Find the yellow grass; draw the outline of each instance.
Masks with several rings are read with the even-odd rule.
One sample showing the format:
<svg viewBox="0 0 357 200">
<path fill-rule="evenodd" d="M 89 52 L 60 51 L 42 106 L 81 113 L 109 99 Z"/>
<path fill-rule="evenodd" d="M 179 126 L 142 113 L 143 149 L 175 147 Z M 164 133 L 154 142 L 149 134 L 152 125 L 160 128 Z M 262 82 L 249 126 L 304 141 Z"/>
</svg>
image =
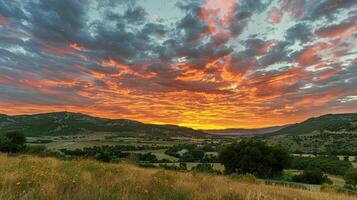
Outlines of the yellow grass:
<svg viewBox="0 0 357 200">
<path fill-rule="evenodd" d="M 201 200 L 205 199 L 210 200 L 267 200 L 274 199 L 281 200 L 285 199 L 304 200 L 348 200 L 357 199 L 356 197 L 348 196 L 341 194 L 320 192 L 289 188 L 281 186 L 271 186 L 260 183 L 253 183 L 233 180 L 227 177 L 221 176 L 213 176 L 202 174 L 182 173 L 152 169 L 144 169 L 128 164 L 106 164 L 91 160 L 80 160 L 64 161 L 51 158 L 42 158 L 27 156 L 9 157 L 0 153 L 0 200 L 15 200 L 19 199 L 30 200 L 34 199 L 45 200 L 90 200 L 94 199 L 109 200 L 113 199 L 126 200 L 184 200 L 188 199 L 197 200 Z"/>
</svg>

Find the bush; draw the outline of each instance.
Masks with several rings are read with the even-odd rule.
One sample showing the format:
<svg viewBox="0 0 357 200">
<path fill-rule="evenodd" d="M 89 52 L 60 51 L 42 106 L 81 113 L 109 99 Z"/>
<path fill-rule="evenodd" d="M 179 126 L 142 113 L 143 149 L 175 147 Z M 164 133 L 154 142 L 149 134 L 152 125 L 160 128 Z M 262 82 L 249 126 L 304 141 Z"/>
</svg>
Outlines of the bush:
<svg viewBox="0 0 357 200">
<path fill-rule="evenodd" d="M 317 156 L 319 157 L 293 157 L 292 160 L 291 164 L 291 168 L 294 169 L 304 170 L 310 168 L 317 168 L 321 170 L 323 172 L 338 175 L 342 175 L 347 171 L 352 168 L 352 164 L 348 161 L 339 160 L 337 157 Z"/>
<path fill-rule="evenodd" d="M 43 152 L 43 155 L 46 156 L 54 157 L 59 158 L 64 158 L 65 156 L 65 154 L 63 152 L 52 149 L 50 149 L 46 148 Z"/>
<path fill-rule="evenodd" d="M 356 189 L 357 183 L 357 169 L 349 169 L 351 170 L 347 171 L 344 177 L 346 183 L 346 187 L 351 188 L 352 188 Z"/>
<path fill-rule="evenodd" d="M 16 132 L 8 132 L 3 135 L 0 135 L 0 151 L 3 152 L 12 153 L 16 153 L 24 150 L 25 148 L 26 139 L 24 135 L 20 133 Z"/>
<path fill-rule="evenodd" d="M 216 158 L 213 156 L 209 156 L 205 155 L 205 153 L 204 149 L 212 149 L 208 146 L 204 146 L 200 147 L 194 144 L 178 144 L 180 145 L 175 145 L 171 147 L 165 151 L 165 154 L 179 158 L 180 163 L 181 162 L 209 162 L 216 161 Z"/>
<path fill-rule="evenodd" d="M 160 167 L 167 170 L 183 171 L 187 171 L 187 167 L 186 163 L 180 163 L 179 166 L 173 165 L 175 164 L 170 165 L 166 164 L 159 164 L 159 168 Z"/>
<path fill-rule="evenodd" d="M 225 172 L 228 174 L 236 173 L 241 174 L 249 173 L 261 178 L 266 178 L 275 176 L 280 175 L 283 169 L 289 167 L 290 158 L 286 150 L 279 146 L 268 146 L 264 143 L 260 141 L 248 140 L 244 140 L 240 142 L 232 144 L 226 147 L 219 155 L 219 161 L 223 164 L 225 168 Z"/>
<path fill-rule="evenodd" d="M 332 183 L 330 179 L 325 175 L 324 176 L 322 172 L 320 169 L 316 168 L 312 169 L 308 169 L 304 170 L 302 174 L 296 175 L 292 178 L 293 183 L 294 182 L 298 182 L 310 184 L 319 184 L 326 183 L 330 184 Z"/>
<path fill-rule="evenodd" d="M 46 150 L 46 146 L 42 145 L 28 145 L 26 148 L 26 152 L 30 154 L 41 154 Z"/>
<path fill-rule="evenodd" d="M 97 153 L 95 156 L 95 159 L 103 162 L 110 162 L 112 159 L 111 155 L 107 152 L 99 152 L 101 153 Z"/>
<path fill-rule="evenodd" d="M 212 164 L 202 163 L 199 164 L 191 169 L 191 170 L 195 172 L 210 173 L 215 174 L 219 174 L 222 173 L 218 170 L 216 170 L 214 169 Z"/>
</svg>

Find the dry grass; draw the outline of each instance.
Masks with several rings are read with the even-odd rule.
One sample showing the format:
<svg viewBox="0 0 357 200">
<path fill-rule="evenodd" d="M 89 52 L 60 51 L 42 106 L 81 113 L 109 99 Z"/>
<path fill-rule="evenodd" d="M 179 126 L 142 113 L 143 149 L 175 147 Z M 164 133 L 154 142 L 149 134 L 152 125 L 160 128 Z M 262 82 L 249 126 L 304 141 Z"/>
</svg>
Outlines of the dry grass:
<svg viewBox="0 0 357 200">
<path fill-rule="evenodd" d="M 104 164 L 96 161 L 88 160 L 82 160 L 64 161 L 51 158 L 40 158 L 28 156 L 8 157 L 0 153 L 0 200 L 15 200 L 19 199 L 28 200 L 37 199 L 42 200 L 70 200 L 74 199 L 85 200 L 97 199 L 106 200 L 116 199 L 125 200 L 183 200 L 187 199 L 200 200 L 206 199 L 209 200 L 266 200 L 273 199 L 316 200 L 320 199 L 339 200 L 351 200 L 357 198 L 340 194 L 319 192 L 288 188 L 280 186 L 270 186 L 262 184 L 240 181 L 236 181 L 223 176 L 213 176 L 201 174 L 182 173 L 152 169 L 147 169 L 139 168 L 129 164 Z"/>
</svg>

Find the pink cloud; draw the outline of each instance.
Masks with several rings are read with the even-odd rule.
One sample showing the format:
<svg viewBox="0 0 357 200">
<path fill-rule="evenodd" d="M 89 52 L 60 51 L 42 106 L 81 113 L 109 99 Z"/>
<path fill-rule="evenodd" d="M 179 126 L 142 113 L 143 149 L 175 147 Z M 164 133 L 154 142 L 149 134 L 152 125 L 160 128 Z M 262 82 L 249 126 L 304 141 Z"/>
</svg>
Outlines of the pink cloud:
<svg viewBox="0 0 357 200">
<path fill-rule="evenodd" d="M 274 24 L 277 24 L 281 22 L 283 18 L 284 13 L 283 12 L 282 10 L 275 7 L 271 10 L 269 17 L 268 15 L 268 21 Z"/>
<path fill-rule="evenodd" d="M 0 16 L 0 25 L 4 25 L 8 24 L 8 22 L 6 18 Z"/>
</svg>

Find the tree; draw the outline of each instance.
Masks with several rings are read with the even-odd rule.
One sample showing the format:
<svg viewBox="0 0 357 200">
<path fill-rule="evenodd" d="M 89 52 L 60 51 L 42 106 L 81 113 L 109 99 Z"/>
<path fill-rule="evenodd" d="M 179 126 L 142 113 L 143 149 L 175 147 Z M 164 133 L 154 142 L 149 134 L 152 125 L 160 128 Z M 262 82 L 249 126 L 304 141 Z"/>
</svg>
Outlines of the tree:
<svg viewBox="0 0 357 200">
<path fill-rule="evenodd" d="M 264 143 L 260 141 L 250 140 L 244 140 L 238 143 L 234 143 L 228 146 L 219 154 L 219 158 L 220 162 L 224 165 L 225 169 L 225 173 L 229 174 L 234 173 L 243 174 L 250 173 L 258 177 L 264 178 L 273 177 L 281 174 L 282 170 L 288 167 L 290 163 L 289 155 L 286 150 L 279 146 L 268 146 Z"/>
<path fill-rule="evenodd" d="M 349 169 L 351 170 L 347 171 L 344 177 L 345 181 L 346 181 L 346 185 L 351 186 L 355 188 L 357 187 L 357 169 Z"/>
<path fill-rule="evenodd" d="M 323 156 L 313 157 L 300 157 L 294 156 L 293 155 L 292 160 L 290 168 L 295 169 L 304 170 L 310 168 L 317 168 L 326 173 L 338 175 L 342 175 L 351 168 L 352 168 L 352 164 L 348 161 L 340 160 L 336 157 Z"/>
<path fill-rule="evenodd" d="M 320 169 L 316 168 L 312 169 L 305 169 L 302 174 L 296 175 L 291 179 L 295 182 L 298 182 L 312 184 L 313 184 L 332 183 L 330 179 L 327 176 L 323 175 L 322 171 Z"/>
<path fill-rule="evenodd" d="M 26 141 L 26 139 L 24 135 L 20 133 L 16 132 L 8 132 L 3 135 L 0 135 L 0 151 L 4 152 L 13 153 L 15 153 L 24 150 Z"/>
</svg>

